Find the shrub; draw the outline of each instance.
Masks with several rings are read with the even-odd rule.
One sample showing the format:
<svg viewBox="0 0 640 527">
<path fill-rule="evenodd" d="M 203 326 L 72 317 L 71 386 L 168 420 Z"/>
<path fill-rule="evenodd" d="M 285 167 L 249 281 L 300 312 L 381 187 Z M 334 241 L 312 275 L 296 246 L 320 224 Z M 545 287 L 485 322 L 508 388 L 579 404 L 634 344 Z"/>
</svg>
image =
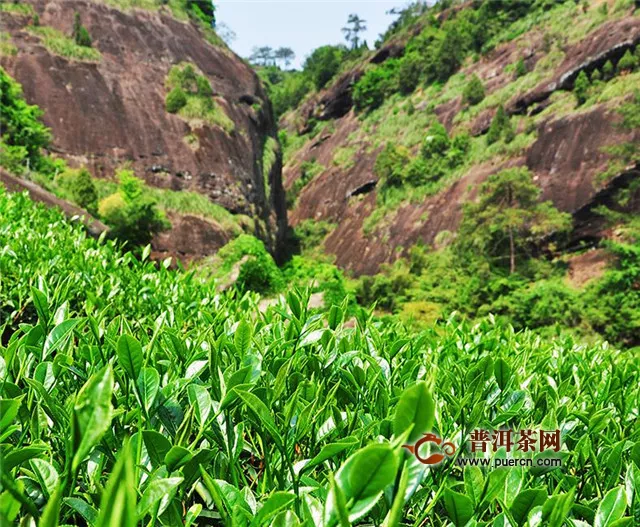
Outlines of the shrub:
<svg viewBox="0 0 640 527">
<path fill-rule="evenodd" d="M 129 170 L 119 170 L 118 175 L 119 183 L 118 192 L 102 200 L 99 204 L 98 211 L 100 216 L 111 228 L 111 234 L 117 238 L 135 245 L 144 245 L 149 243 L 155 234 L 169 227 L 168 222 L 158 210 L 155 201 L 144 195 L 144 183 L 140 180 Z"/>
<path fill-rule="evenodd" d="M 198 75 L 196 79 L 197 89 L 198 94 L 204 97 L 209 97 L 213 95 L 213 92 L 211 84 L 208 78 L 203 75 Z"/>
<path fill-rule="evenodd" d="M 501 104 L 495 114 L 487 134 L 487 143 L 492 144 L 504 138 L 505 142 L 510 142 L 514 136 L 514 131 L 509 118 L 503 106 Z"/>
<path fill-rule="evenodd" d="M 419 84 L 422 73 L 421 59 L 419 54 L 415 52 L 409 52 L 400 59 L 398 66 L 398 88 L 401 94 L 411 94 Z"/>
<path fill-rule="evenodd" d="M 374 167 L 374 171 L 380 180 L 382 186 L 399 187 L 404 183 L 404 178 L 403 174 L 405 167 L 409 161 L 409 157 L 407 151 L 402 147 L 398 147 L 389 141 L 378 155 Z"/>
<path fill-rule="evenodd" d="M 428 159 L 445 156 L 451 144 L 446 128 L 441 123 L 436 120 L 430 127 L 422 143 L 421 150 L 421 154 L 423 158 Z"/>
<path fill-rule="evenodd" d="M 515 66 L 515 74 L 516 78 L 518 78 L 522 77 L 527 74 L 527 71 L 525 63 L 523 58 L 521 57 L 520 57 Z"/>
<path fill-rule="evenodd" d="M 242 234 L 221 248 L 217 255 L 217 259 L 221 261 L 220 271 L 225 275 L 233 277 L 236 272 L 235 286 L 242 291 L 254 291 L 262 293 L 275 293 L 284 287 L 282 274 L 271 256 L 267 251 L 262 241 L 250 235 Z"/>
<path fill-rule="evenodd" d="M 81 24 L 80 14 L 76 11 L 74 14 L 74 21 L 73 32 L 72 36 L 78 46 L 87 47 L 92 47 L 92 41 L 87 29 Z"/>
<path fill-rule="evenodd" d="M 187 105 L 187 97 L 184 91 L 179 87 L 175 87 L 167 94 L 165 104 L 167 112 L 172 113 L 176 113 Z"/>
<path fill-rule="evenodd" d="M 474 74 L 469 82 L 465 87 L 463 94 L 463 100 L 471 105 L 476 105 L 484 99 L 485 95 L 485 91 L 484 86 L 482 82 L 478 76 Z"/>
<path fill-rule="evenodd" d="M 578 105 L 581 105 L 585 103 L 588 97 L 588 92 L 590 87 L 590 83 L 589 79 L 584 70 L 581 70 L 575 82 L 574 87 L 574 93 Z"/>
<path fill-rule="evenodd" d="M 619 61 L 617 65 L 617 70 L 620 72 L 632 71 L 636 68 L 638 64 L 638 60 L 636 56 L 632 54 L 630 50 L 627 50 L 623 56 Z"/>
<path fill-rule="evenodd" d="M 40 25 L 40 19 L 38 14 L 37 13 L 33 15 L 32 20 L 32 26 L 37 27 L 41 26 Z"/>
<path fill-rule="evenodd" d="M 2 148 L 0 148 L 0 163 L 10 170 L 19 172 L 23 170 L 28 162 L 32 169 L 38 169 L 42 166 L 44 157 L 40 150 L 47 146 L 51 137 L 49 129 L 40 121 L 43 112 L 36 106 L 28 105 L 24 99 L 21 86 L 0 67 L 0 129 L 2 133 Z"/>
<path fill-rule="evenodd" d="M 599 69 L 594 69 L 591 74 L 590 79 L 592 83 L 598 82 L 599 81 L 602 79 L 602 75 Z"/>
<path fill-rule="evenodd" d="M 604 80 L 608 80 L 612 78 L 615 70 L 613 64 L 610 60 L 607 60 L 604 65 L 602 69 L 602 72 Z M 602 5 L 606 5 L 606 2 L 605 4 Z"/>
<path fill-rule="evenodd" d="M 344 47 L 327 45 L 314 50 L 306 60 L 303 67 L 304 71 L 313 82 L 318 91 L 322 88 L 333 78 L 340 68 L 345 52 Z"/>
<path fill-rule="evenodd" d="M 63 191 L 74 203 L 83 208 L 92 214 L 96 214 L 98 207 L 98 194 L 92 177 L 88 170 L 83 168 L 78 170 L 70 169 L 63 172 L 57 177 L 56 181 Z"/>
<path fill-rule="evenodd" d="M 356 84 L 353 90 L 353 98 L 354 106 L 358 111 L 365 110 L 372 110 L 380 106 L 384 102 L 385 97 L 397 90 L 397 82 L 398 60 L 394 59 L 389 59 L 379 66 L 376 66 L 368 70 Z"/>
</svg>

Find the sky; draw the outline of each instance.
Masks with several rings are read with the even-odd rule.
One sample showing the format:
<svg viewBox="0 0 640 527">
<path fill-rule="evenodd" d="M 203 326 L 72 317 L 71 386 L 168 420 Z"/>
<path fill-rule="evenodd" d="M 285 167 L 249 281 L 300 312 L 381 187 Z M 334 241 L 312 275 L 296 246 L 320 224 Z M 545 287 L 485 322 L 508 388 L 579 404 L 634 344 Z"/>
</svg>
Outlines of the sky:
<svg viewBox="0 0 640 527">
<path fill-rule="evenodd" d="M 356 13 L 367 21 L 367 31 L 362 34 L 371 49 L 379 35 L 383 33 L 395 17 L 385 13 L 394 7 L 403 7 L 407 0 L 390 1 L 386 0 L 371 1 L 291 0 L 287 1 L 267 0 L 216 0 L 216 24 L 224 23 L 235 32 L 236 38 L 231 44 L 231 48 L 242 57 L 248 58 L 252 53 L 252 48 L 260 46 L 269 46 L 276 48 L 283 46 L 292 48 L 296 54 L 296 59 L 291 66 L 299 68 L 308 54 L 314 49 L 322 45 L 346 43 L 341 28 L 345 26 L 349 14 Z"/>
</svg>

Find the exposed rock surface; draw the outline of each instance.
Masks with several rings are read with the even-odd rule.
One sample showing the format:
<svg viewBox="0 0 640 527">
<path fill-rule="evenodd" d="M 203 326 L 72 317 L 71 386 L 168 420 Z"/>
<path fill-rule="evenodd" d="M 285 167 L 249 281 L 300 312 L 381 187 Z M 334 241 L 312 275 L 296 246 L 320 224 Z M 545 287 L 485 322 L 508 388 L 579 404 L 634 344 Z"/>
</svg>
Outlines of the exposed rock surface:
<svg viewBox="0 0 640 527">
<path fill-rule="evenodd" d="M 51 1 L 27 0 L 39 15 L 41 26 L 50 26 L 69 35 L 77 11 L 102 56 L 99 62 L 82 62 L 57 56 L 44 47 L 39 37 L 29 31 L 30 17 L 4 13 L 0 21 L 0 29 L 9 32 L 18 51 L 16 56 L 1 56 L 0 63 L 22 84 L 27 101 L 45 110 L 44 121 L 53 131 L 53 150 L 73 164 L 85 164 L 98 176 L 111 177 L 115 168 L 126 161 L 149 182 L 177 190 L 188 189 L 200 192 L 229 210 L 259 218 L 257 233 L 275 253 L 280 249 L 286 228 L 286 211 L 280 174 L 281 164 L 279 152 L 268 176 L 262 173 L 263 147 L 268 136 L 276 137 L 276 126 L 271 117 L 270 104 L 257 77 L 251 68 L 224 46 L 209 44 L 200 28 L 193 23 L 176 20 L 166 8 L 156 11 L 135 10 L 123 11 L 98 1 L 78 0 Z M 234 123 L 233 132 L 207 124 L 193 125 L 165 110 L 165 79 L 171 66 L 183 62 L 194 63 L 211 81 L 216 104 Z M 185 222 L 178 222 L 178 232 L 184 232 Z"/>
</svg>

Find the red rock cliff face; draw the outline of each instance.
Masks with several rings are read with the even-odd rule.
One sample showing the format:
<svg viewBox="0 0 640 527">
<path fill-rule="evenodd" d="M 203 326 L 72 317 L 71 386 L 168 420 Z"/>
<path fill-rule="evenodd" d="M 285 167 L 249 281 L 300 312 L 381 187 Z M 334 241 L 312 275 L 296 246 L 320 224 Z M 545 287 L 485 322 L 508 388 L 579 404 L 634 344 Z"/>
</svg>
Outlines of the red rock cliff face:
<svg viewBox="0 0 640 527">
<path fill-rule="evenodd" d="M 393 262 L 410 247 L 419 242 L 437 245 L 438 234 L 444 231 L 455 232 L 460 222 L 464 203 L 474 198 L 480 185 L 490 175 L 510 166 L 527 166 L 533 173 L 534 181 L 541 187 L 543 199 L 552 201 L 556 207 L 574 215 L 573 242 L 597 239 L 602 233 L 603 219 L 591 211 L 609 198 L 610 190 L 601 187 L 598 177 L 609 165 L 608 148 L 628 142 L 640 144 L 640 130 L 630 131 L 619 128 L 620 116 L 615 109 L 624 99 L 569 111 L 564 115 L 552 113 L 537 126 L 536 141 L 522 151 L 508 157 L 496 158 L 471 166 L 467 172 L 436 194 L 417 202 L 403 202 L 370 232 L 365 232 L 365 223 L 377 206 L 378 181 L 374 169 L 376 157 L 380 150 L 365 141 L 358 144 L 351 166 L 345 168 L 331 163 L 335 155 L 363 125 L 362 116 L 353 112 L 351 96 L 352 87 L 363 71 L 361 67 L 346 73 L 329 87 L 308 100 L 298 111 L 283 118 L 282 125 L 292 131 L 304 132 L 310 128 L 310 120 L 333 121 L 330 128 L 305 144 L 284 167 L 285 186 L 289 189 L 300 175 L 303 161 L 316 161 L 327 168 L 303 188 L 290 216 L 293 226 L 304 220 L 327 221 L 335 226 L 324 241 L 325 249 L 336 256 L 336 264 L 358 275 L 377 273 L 382 264 Z M 580 71 L 590 72 L 610 58 L 619 58 L 627 50 L 640 43 L 640 18 L 630 16 L 606 23 L 566 49 L 565 58 L 539 86 L 514 96 L 505 106 L 512 115 L 543 111 L 555 91 L 572 89 L 573 81 Z M 482 80 L 488 95 L 514 81 L 513 74 L 505 67 L 524 56 L 531 68 L 546 55 L 542 48 L 542 35 L 534 32 L 526 35 L 525 43 L 504 43 L 488 56 L 462 69 L 466 76 L 477 74 Z M 435 107 L 435 115 L 451 131 L 455 126 L 454 119 L 464 106 L 459 96 Z M 486 132 L 495 112 L 495 107 L 480 114 L 465 130 L 476 136 Z M 608 183 L 611 188 L 632 177 L 640 177 L 637 165 L 633 164 Z M 402 54 L 395 45 L 391 56 Z"/>
<path fill-rule="evenodd" d="M 286 211 L 280 175 L 281 165 L 279 152 L 269 174 L 262 174 L 263 147 L 267 138 L 276 136 L 276 126 L 271 117 L 270 104 L 257 77 L 248 65 L 224 46 L 210 44 L 195 24 L 176 20 L 168 11 L 120 10 L 102 3 L 83 0 L 48 1 L 30 0 L 39 17 L 41 26 L 50 26 L 69 35 L 76 11 L 93 39 L 93 46 L 103 57 L 96 63 L 71 60 L 52 54 L 28 28 L 31 17 L 3 13 L 0 29 L 9 32 L 18 51 L 17 56 L 0 58 L 2 65 L 23 87 L 26 99 L 45 110 L 44 121 L 53 131 L 53 150 L 69 160 L 71 164 L 85 164 L 98 176 L 110 177 L 116 167 L 127 161 L 151 184 L 177 190 L 186 189 L 198 191 L 232 212 L 246 214 L 260 220 L 256 232 L 275 253 L 280 250 L 286 227 Z M 191 126 L 181 118 L 165 111 L 165 79 L 171 66 L 182 62 L 192 62 L 210 79 L 217 104 L 235 124 L 232 132 L 211 125 Z M 198 139 L 189 144 L 185 139 L 190 133 Z"/>
</svg>

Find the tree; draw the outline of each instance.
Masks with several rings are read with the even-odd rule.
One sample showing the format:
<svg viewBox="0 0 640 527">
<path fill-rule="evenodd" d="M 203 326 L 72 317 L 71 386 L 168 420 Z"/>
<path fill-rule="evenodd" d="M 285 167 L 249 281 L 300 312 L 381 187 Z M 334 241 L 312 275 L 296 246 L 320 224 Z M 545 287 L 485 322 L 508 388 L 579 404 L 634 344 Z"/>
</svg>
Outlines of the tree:
<svg viewBox="0 0 640 527">
<path fill-rule="evenodd" d="M 287 68 L 295 58 L 295 53 L 291 48 L 287 47 L 279 47 L 274 53 L 275 60 L 279 62 L 280 61 L 284 62 L 285 67 Z"/>
<path fill-rule="evenodd" d="M 332 79 L 339 69 L 345 52 L 344 47 L 327 45 L 315 49 L 305 61 L 303 68 L 305 73 L 309 75 L 315 86 L 318 90 L 325 86 L 327 82 Z"/>
<path fill-rule="evenodd" d="M 463 92 L 463 100 L 472 105 L 476 105 L 484 99 L 485 95 L 485 90 L 481 80 L 478 76 L 474 74 L 469 82 L 466 86 Z"/>
<path fill-rule="evenodd" d="M 619 72 L 627 72 L 633 71 L 637 67 L 638 63 L 638 59 L 633 55 L 629 49 L 628 49 L 618 63 L 617 68 Z"/>
<path fill-rule="evenodd" d="M 489 255 L 498 258 L 508 257 L 510 274 L 516 272 L 516 257 L 518 252 L 552 234 L 566 232 L 571 229 L 571 216 L 556 209 L 551 202 L 539 202 L 541 190 L 533 183 L 532 174 L 526 167 L 518 167 L 504 170 L 491 176 L 480 188 L 477 202 L 465 204 L 463 221 L 460 230 L 460 239 L 470 243 Z"/>
<path fill-rule="evenodd" d="M 612 78 L 614 73 L 614 67 L 611 61 L 607 60 L 604 65 L 602 71 L 604 80 L 608 80 Z M 602 4 L 605 5 L 607 4 Z"/>
<path fill-rule="evenodd" d="M 231 45 L 235 41 L 237 37 L 235 31 L 225 23 L 222 22 L 216 25 L 216 32 L 220 37 L 227 45 Z"/>
<path fill-rule="evenodd" d="M 487 143 L 492 144 L 504 137 L 505 142 L 510 142 L 514 136 L 514 132 L 509 117 L 501 104 L 497 110 L 491 123 L 487 136 Z"/>
<path fill-rule="evenodd" d="M 91 38 L 86 28 L 82 25 L 80 15 L 78 12 L 74 12 L 74 21 L 72 33 L 72 36 L 78 46 L 91 47 L 92 43 Z"/>
<path fill-rule="evenodd" d="M 350 14 L 347 22 L 347 26 L 343 27 L 342 31 L 345 35 L 347 42 L 351 44 L 352 49 L 358 49 L 359 39 L 359 34 L 362 32 L 367 30 L 366 20 L 362 19 L 356 14 Z"/>
<path fill-rule="evenodd" d="M 574 94 L 576 98 L 578 105 L 582 105 L 586 102 L 588 95 L 588 91 L 590 87 L 590 80 L 583 69 L 578 76 L 575 82 L 574 87 Z"/>
<path fill-rule="evenodd" d="M 250 61 L 256 64 L 264 66 L 275 63 L 275 59 L 273 49 L 269 46 L 263 46 L 259 47 L 253 48 L 253 52 L 250 58 Z"/>
<path fill-rule="evenodd" d="M 516 61 L 515 72 L 516 78 L 519 78 L 525 75 L 526 75 L 527 71 L 525 63 L 523 58 L 521 56 L 517 62 Z"/>
</svg>

